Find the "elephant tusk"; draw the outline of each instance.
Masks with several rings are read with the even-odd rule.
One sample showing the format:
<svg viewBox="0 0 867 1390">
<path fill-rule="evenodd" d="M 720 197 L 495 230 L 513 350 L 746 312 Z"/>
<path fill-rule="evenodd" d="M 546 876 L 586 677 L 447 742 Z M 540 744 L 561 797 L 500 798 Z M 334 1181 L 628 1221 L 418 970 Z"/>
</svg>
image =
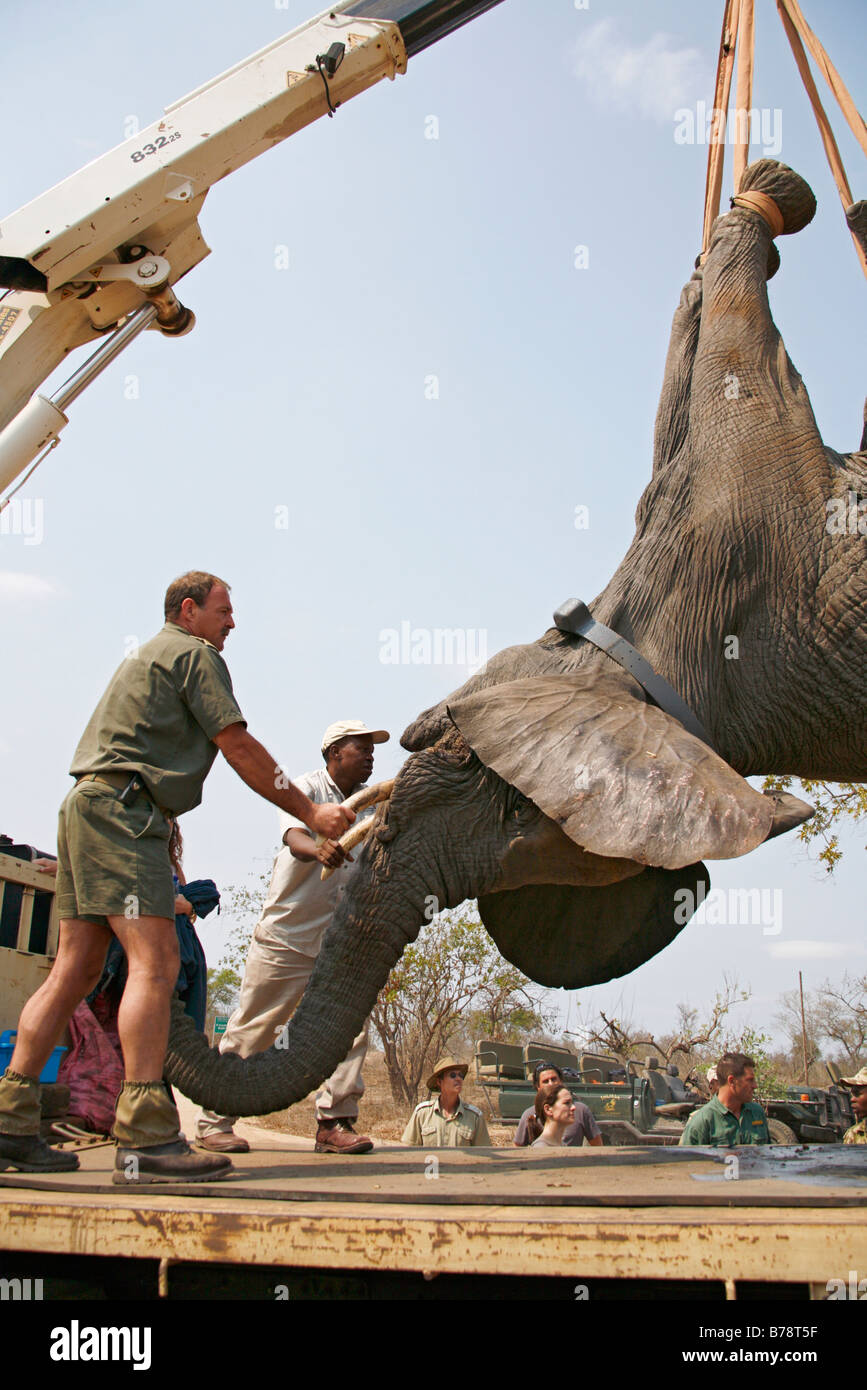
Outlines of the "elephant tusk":
<svg viewBox="0 0 867 1390">
<path fill-rule="evenodd" d="M 371 806 L 388 800 L 392 795 L 395 779 L 390 779 L 364 789 L 353 794 L 342 803 L 345 808 L 358 812 L 366 809 Z"/>
<path fill-rule="evenodd" d="M 337 842 L 346 854 L 367 836 L 372 826 L 373 818 L 369 817 L 359 823 L 354 824 Z M 321 881 L 325 881 L 337 870 L 333 867 L 323 866 L 321 873 Z"/>
<path fill-rule="evenodd" d="M 394 778 L 365 789 L 354 794 L 342 804 L 357 813 L 369 807 L 386 801 L 391 797 L 394 785 Z M 373 818 L 371 817 L 356 823 L 336 842 L 347 853 L 365 838 L 371 827 Z M 320 880 L 325 881 L 335 872 L 334 868 L 323 866 Z M 325 837 L 317 836 L 317 844 L 322 843 Z"/>
</svg>

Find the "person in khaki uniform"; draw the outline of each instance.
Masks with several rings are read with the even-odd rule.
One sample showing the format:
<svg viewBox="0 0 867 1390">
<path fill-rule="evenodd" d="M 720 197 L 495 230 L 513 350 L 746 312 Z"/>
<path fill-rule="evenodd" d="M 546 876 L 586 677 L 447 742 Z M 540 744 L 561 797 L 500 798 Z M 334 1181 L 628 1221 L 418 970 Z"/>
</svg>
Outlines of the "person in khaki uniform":
<svg viewBox="0 0 867 1390">
<path fill-rule="evenodd" d="M 862 1067 L 859 1072 L 849 1078 L 841 1078 L 841 1083 L 851 1090 L 852 1107 L 856 1118 L 856 1124 L 847 1129 L 844 1135 L 843 1142 L 848 1145 L 867 1145 L 867 1067 Z"/>
<path fill-rule="evenodd" d="M 21 1012 L 12 1062 L 0 1082 L 0 1166 L 35 1172 L 76 1169 L 77 1157 L 51 1148 L 40 1138 L 40 1073 L 76 1007 L 98 982 L 112 935 L 123 945 L 130 969 L 118 1019 L 126 1079 L 117 1102 L 114 1135 L 118 1144 L 114 1182 L 194 1181 L 225 1176 L 232 1166 L 227 1157 L 194 1153 L 180 1134 L 178 1112 L 162 1080 L 171 1001 L 180 965 L 174 919 L 175 894 L 168 848 L 171 818 L 197 806 L 218 749 L 251 789 L 324 835 L 339 836 L 355 817 L 338 806 L 317 806 L 293 785 L 275 779 L 276 761 L 248 732 L 220 651 L 234 626 L 228 586 L 214 575 L 193 571 L 170 584 L 164 601 L 166 623 L 161 632 L 120 664 L 86 729 L 70 767 L 76 781 L 61 807 L 58 832 L 57 905 L 60 925 L 57 957 L 49 977 Z"/>
<path fill-rule="evenodd" d="M 266 900 L 248 950 L 238 1007 L 231 1016 L 219 1050 L 247 1057 L 276 1043 L 302 997 L 347 877 L 352 871 L 342 848 L 331 839 L 317 845 L 299 819 L 284 813 L 280 815 L 283 847 L 277 854 Z M 345 720 L 330 724 L 320 743 L 326 766 L 297 778 L 297 785 L 316 803 L 337 803 L 365 788 L 373 768 L 374 746 L 390 739 L 387 730 L 370 730 L 359 720 Z M 374 1146 L 370 1139 L 355 1132 L 359 1100 L 364 1091 L 362 1068 L 367 1049 L 368 1028 L 366 1023 L 344 1060 L 315 1095 L 316 1152 L 355 1154 L 369 1152 Z M 197 1118 L 196 1135 L 199 1146 L 220 1153 L 247 1152 L 248 1141 L 234 1132 L 234 1117 L 203 1110 Z M 322 866 L 340 870 L 323 882 Z M 362 817 L 374 814 L 372 806 L 361 813 Z"/>
<path fill-rule="evenodd" d="M 490 1146 L 491 1142 L 483 1114 L 477 1107 L 461 1100 L 461 1090 L 469 1065 L 447 1056 L 439 1058 L 427 1083 L 429 1091 L 436 1092 L 428 1101 L 420 1103 L 413 1112 L 402 1137 L 402 1142 L 407 1145 L 428 1148 L 445 1147 Z"/>
</svg>

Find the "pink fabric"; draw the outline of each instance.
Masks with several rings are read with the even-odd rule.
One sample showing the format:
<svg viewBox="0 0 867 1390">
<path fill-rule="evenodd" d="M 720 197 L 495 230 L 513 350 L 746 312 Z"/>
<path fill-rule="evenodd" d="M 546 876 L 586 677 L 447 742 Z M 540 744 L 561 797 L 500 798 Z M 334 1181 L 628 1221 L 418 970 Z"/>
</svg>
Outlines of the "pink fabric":
<svg viewBox="0 0 867 1390">
<path fill-rule="evenodd" d="M 102 996 L 95 999 L 96 1013 L 84 1002 L 79 1005 L 69 1022 L 72 1046 L 62 1059 L 57 1080 L 70 1088 L 69 1115 L 84 1118 L 88 1127 L 99 1133 L 109 1133 L 114 1122 L 115 1104 L 123 1083 L 124 1071 L 117 1026 L 115 1009 L 106 1009 Z"/>
</svg>

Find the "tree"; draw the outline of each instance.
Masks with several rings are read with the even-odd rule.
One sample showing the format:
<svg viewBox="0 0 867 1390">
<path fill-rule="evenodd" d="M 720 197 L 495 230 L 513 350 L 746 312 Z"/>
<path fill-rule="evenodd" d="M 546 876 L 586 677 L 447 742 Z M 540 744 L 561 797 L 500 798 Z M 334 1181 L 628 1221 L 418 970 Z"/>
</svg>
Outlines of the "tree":
<svg viewBox="0 0 867 1390">
<path fill-rule="evenodd" d="M 481 980 L 477 993 L 477 1004 L 468 1017 L 466 1032 L 469 1040 L 485 1037 L 509 1043 L 518 1042 L 532 1033 L 543 1033 L 550 1021 L 544 1011 L 537 991 L 521 972 L 500 957 L 491 974 Z M 492 948 L 491 955 L 497 954 Z"/>
<path fill-rule="evenodd" d="M 717 1057 L 724 1049 L 722 1045 L 723 1026 L 731 1008 L 749 998 L 749 990 L 742 990 L 736 978 L 724 977 L 723 986 L 704 1015 L 696 1007 L 682 1003 L 677 1006 L 678 1024 L 673 1032 L 660 1037 L 613 1017 L 609 1018 L 603 1010 L 599 1011 L 598 1019 L 575 1032 L 583 1047 L 615 1054 L 624 1064 L 651 1049 L 667 1064 L 679 1055 L 687 1073 L 713 1053 Z"/>
<path fill-rule="evenodd" d="M 845 972 L 839 985 L 833 986 L 827 979 L 817 992 L 813 1005 L 814 1023 L 821 1036 L 838 1047 L 838 1060 L 847 1067 L 858 1068 L 867 1054 L 867 974 L 851 978 Z"/>
<path fill-rule="evenodd" d="M 810 1070 L 821 1058 L 821 1035 L 817 1030 L 812 996 L 808 990 L 804 995 L 804 1021 L 802 1023 L 800 989 L 785 991 L 779 998 L 779 1004 L 775 1019 L 776 1023 L 787 1034 L 791 1048 L 790 1063 L 793 1075 L 801 1079 L 805 1084 L 809 1084 Z"/>
<path fill-rule="evenodd" d="M 503 960 L 481 923 L 473 903 L 441 913 L 424 925 L 416 941 L 408 945 L 379 995 L 370 1018 L 382 1045 L 393 1100 L 402 1107 L 416 1105 L 420 1085 L 435 1061 L 457 1037 L 480 1032 L 510 1039 L 546 1026 L 540 991 L 519 971 Z"/>
<path fill-rule="evenodd" d="M 206 1033 L 210 1033 L 216 1014 L 230 1014 L 236 1006 L 241 983 L 241 979 L 237 972 L 229 967 L 222 966 L 215 968 L 208 968 L 207 975 Z"/>
<path fill-rule="evenodd" d="M 211 1026 L 216 1013 L 231 1012 L 236 1005 L 242 982 L 244 964 L 254 927 L 260 916 L 270 880 L 270 874 L 264 871 L 251 884 L 229 885 L 222 896 L 223 914 L 236 920 L 229 934 L 224 951 L 217 966 L 208 970 L 207 1017 L 206 1028 Z"/>
<path fill-rule="evenodd" d="M 753 1058 L 758 1097 L 765 1099 L 786 1099 L 786 1084 L 769 1049 L 772 1037 L 749 1026 L 738 1034 L 730 1034 L 726 1038 L 720 1052 L 737 1052 Z"/>
<path fill-rule="evenodd" d="M 821 1058 L 823 1041 L 836 1049 L 836 1056 L 832 1058 L 846 1068 L 859 1066 L 867 1049 L 867 976 L 851 977 L 845 973 L 837 985 L 827 979 L 817 990 L 805 992 L 805 1013 L 807 1025 L 807 1061 L 811 1066 Z M 776 1021 L 786 1032 L 792 1045 L 794 1070 L 801 1076 L 803 1070 L 802 1030 L 799 992 L 793 989 L 782 995 Z"/>
<path fill-rule="evenodd" d="M 800 780 L 799 790 L 803 791 L 804 798 L 816 806 L 816 814 L 799 828 L 797 837 L 809 847 L 817 840 L 822 846 L 817 857 L 830 874 L 844 853 L 839 847 L 839 838 L 833 827 L 848 817 L 856 821 L 867 814 L 867 784 L 845 783 L 832 783 L 822 780 Z M 761 789 L 766 792 L 789 791 L 795 779 L 791 776 L 773 776 L 765 778 Z"/>
</svg>

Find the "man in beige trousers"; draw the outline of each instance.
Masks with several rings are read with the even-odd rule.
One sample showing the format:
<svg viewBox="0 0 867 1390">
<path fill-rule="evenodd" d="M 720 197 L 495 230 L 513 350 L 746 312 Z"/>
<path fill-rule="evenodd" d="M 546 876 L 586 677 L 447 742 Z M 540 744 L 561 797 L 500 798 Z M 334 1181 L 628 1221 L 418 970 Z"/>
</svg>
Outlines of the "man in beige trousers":
<svg viewBox="0 0 867 1390">
<path fill-rule="evenodd" d="M 304 992 L 339 895 L 351 870 L 339 845 L 332 839 L 318 845 L 302 822 L 281 811 L 282 848 L 275 859 L 269 891 L 248 952 L 238 1008 L 234 1011 L 220 1045 L 220 1052 L 234 1052 L 246 1057 L 276 1043 Z M 340 803 L 364 787 L 372 772 L 374 745 L 389 740 L 385 730 L 370 730 L 359 720 L 331 724 L 322 738 L 322 751 L 326 767 L 298 777 L 295 784 L 316 804 Z M 362 1067 L 367 1048 L 368 1032 L 366 1023 L 348 1054 L 316 1095 L 316 1152 L 361 1153 L 371 1150 L 373 1141 L 354 1132 L 359 1099 L 363 1093 Z M 201 1147 L 219 1153 L 246 1152 L 250 1145 L 233 1130 L 235 1118 L 202 1110 L 197 1121 L 197 1142 Z M 321 872 L 323 866 L 340 870 L 322 883 Z"/>
</svg>

